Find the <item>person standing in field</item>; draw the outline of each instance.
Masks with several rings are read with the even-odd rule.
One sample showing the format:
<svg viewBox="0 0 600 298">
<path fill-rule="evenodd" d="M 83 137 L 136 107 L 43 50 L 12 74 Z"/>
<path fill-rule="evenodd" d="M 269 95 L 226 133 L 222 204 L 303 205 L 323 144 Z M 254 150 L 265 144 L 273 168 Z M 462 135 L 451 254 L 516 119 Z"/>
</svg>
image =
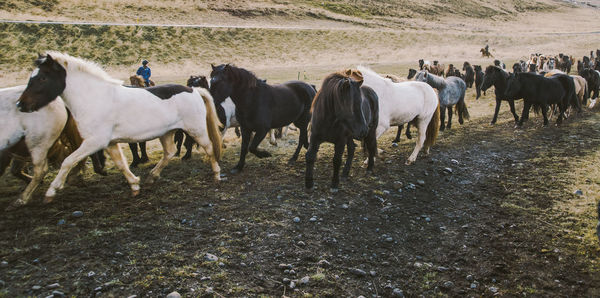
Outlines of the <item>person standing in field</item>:
<svg viewBox="0 0 600 298">
<path fill-rule="evenodd" d="M 143 79 L 146 87 L 149 87 L 150 85 L 151 70 L 148 66 L 148 61 L 144 59 L 142 62 L 142 66 L 139 67 L 136 73 L 138 75 L 142 76 Z"/>
</svg>

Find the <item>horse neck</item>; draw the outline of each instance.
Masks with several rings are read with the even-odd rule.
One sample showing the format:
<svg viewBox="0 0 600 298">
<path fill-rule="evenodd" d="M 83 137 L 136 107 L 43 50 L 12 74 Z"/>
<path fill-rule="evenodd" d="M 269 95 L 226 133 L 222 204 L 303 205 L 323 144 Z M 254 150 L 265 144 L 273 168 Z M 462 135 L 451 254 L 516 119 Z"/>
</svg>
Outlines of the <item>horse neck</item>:
<svg viewBox="0 0 600 298">
<path fill-rule="evenodd" d="M 499 70 L 497 73 L 496 79 L 494 80 L 493 84 L 495 88 L 498 92 L 504 93 L 504 89 L 505 90 L 507 85 L 508 75 L 506 72 Z"/>
<path fill-rule="evenodd" d="M 446 87 L 446 83 L 444 79 L 438 76 L 430 74 L 428 74 L 427 77 L 427 83 L 431 86 L 438 89 L 442 89 Z"/>
<path fill-rule="evenodd" d="M 84 73 L 77 73 L 69 72 L 66 77 L 66 86 L 61 96 L 75 119 L 79 116 L 91 110 L 98 111 L 108 108 L 111 104 L 115 90 L 121 86 L 115 84 L 111 82 L 107 82 L 91 75 Z"/>
</svg>

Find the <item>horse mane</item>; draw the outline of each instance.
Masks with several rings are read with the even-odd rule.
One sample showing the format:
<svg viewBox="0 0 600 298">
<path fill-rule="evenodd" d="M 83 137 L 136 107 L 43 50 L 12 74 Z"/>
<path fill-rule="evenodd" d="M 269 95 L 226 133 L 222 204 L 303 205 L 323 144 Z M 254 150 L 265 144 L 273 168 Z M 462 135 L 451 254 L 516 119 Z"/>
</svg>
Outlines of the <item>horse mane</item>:
<svg viewBox="0 0 600 298">
<path fill-rule="evenodd" d="M 389 78 L 387 78 L 382 76 L 376 72 L 367 67 L 360 65 L 358 66 L 357 67 L 358 71 L 362 73 L 363 77 L 371 76 L 372 77 L 378 78 L 385 82 L 390 83 L 395 83 Z"/>
<path fill-rule="evenodd" d="M 488 73 L 490 71 L 502 71 L 506 72 L 505 70 L 498 66 L 492 65 L 490 65 L 486 68 L 485 73 Z"/>
<path fill-rule="evenodd" d="M 141 87 L 145 87 L 144 80 L 141 76 L 137 75 L 133 75 L 129 78 L 132 86 Z"/>
<path fill-rule="evenodd" d="M 86 73 L 91 75 L 95 77 L 100 80 L 113 84 L 118 85 L 122 85 L 123 81 L 112 78 L 101 66 L 94 62 L 71 56 L 67 54 L 54 51 L 48 51 L 45 55 L 49 55 L 63 67 L 67 72 L 72 71 L 77 71 Z M 37 60 L 42 62 L 45 60 L 45 56 Z"/>
<path fill-rule="evenodd" d="M 434 88 L 441 88 L 445 86 L 446 82 L 444 78 L 440 76 L 435 75 L 431 73 L 427 72 L 427 83 L 431 83 L 429 84 Z"/>
<path fill-rule="evenodd" d="M 243 68 L 237 67 L 231 64 L 227 64 L 227 73 L 234 82 L 238 84 L 240 89 L 245 89 L 256 88 L 260 81 L 265 84 L 262 80 L 258 79 L 254 73 Z"/>
<path fill-rule="evenodd" d="M 329 115 L 338 115 L 337 109 L 342 109 L 349 108 L 352 113 L 352 106 L 347 106 L 341 103 L 341 99 L 345 96 L 340 91 L 342 84 L 350 79 L 354 80 L 355 72 L 349 69 L 347 70 L 333 73 L 329 75 L 324 79 L 321 87 L 315 96 L 311 106 L 312 117 L 316 119 L 325 119 Z"/>
</svg>

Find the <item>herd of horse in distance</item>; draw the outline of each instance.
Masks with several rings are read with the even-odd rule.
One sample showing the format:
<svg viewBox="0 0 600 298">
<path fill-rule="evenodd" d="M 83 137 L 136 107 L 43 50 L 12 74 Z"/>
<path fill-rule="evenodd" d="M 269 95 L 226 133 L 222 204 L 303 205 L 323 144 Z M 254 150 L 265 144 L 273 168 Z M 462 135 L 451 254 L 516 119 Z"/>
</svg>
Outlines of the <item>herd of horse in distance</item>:
<svg viewBox="0 0 600 298">
<path fill-rule="evenodd" d="M 92 157 L 95 172 L 104 175 L 104 152 L 108 153 L 115 165 L 124 174 L 134 196 L 140 193 L 140 179 L 131 172 L 118 143 L 130 143 L 135 165 L 148 160 L 145 149 L 144 141 L 159 138 L 164 155 L 147 177 L 146 183 L 151 184 L 184 143 L 189 155 L 194 143 L 206 151 L 215 181 L 221 180 L 219 161 L 223 151 L 223 136 L 228 127 L 235 127 L 241 142 L 239 160 L 232 173 L 243 171 L 248 151 L 261 159 L 272 155 L 257 146 L 272 130 L 293 125 L 299 132 L 298 144 L 288 163 L 295 163 L 302 148 L 306 149 L 305 188 L 314 188 L 313 169 L 320 143 L 327 142 L 334 143 L 332 192 L 338 192 L 343 151 L 347 150 L 347 157 L 341 177 L 348 178 L 356 146 L 354 140 L 360 140 L 368 156 L 367 171 L 372 171 L 377 150 L 377 139 L 391 127 L 398 126 L 397 143 L 405 123 L 407 136 L 411 139 L 410 126 L 417 126 L 416 145 L 405 164 L 413 164 L 422 148 L 427 152 L 435 143 L 439 131 L 452 128 L 453 107 L 461 125 L 469 116 L 465 98 L 466 89 L 476 87 L 477 98 L 493 85 L 497 104 L 491 124 L 496 123 L 501 101 L 507 101 L 517 126 L 528 119 L 530 107 L 542 112 L 545 126 L 553 113 L 559 125 L 564 118 L 582 110 L 582 106 L 594 106 L 600 87 L 600 49 L 576 61 L 569 55 L 548 56 L 535 54 L 514 64 L 511 71 L 499 60 L 484 68 L 464 62 L 462 72 L 452 64 L 445 66 L 437 61 L 419 60 L 417 69 L 410 69 L 406 79 L 391 75 L 379 74 L 364 66 L 330 73 L 319 88 L 298 80 L 279 84 L 269 84 L 250 71 L 232 64 L 212 65 L 210 76 L 191 76 L 186 86 L 174 84 L 145 87 L 131 86 L 113 78 L 96 63 L 58 52 L 48 52 L 35 60 L 35 68 L 26 85 L 0 89 L 0 114 L 3 128 L 0 134 L 0 176 L 10 164 L 11 173 L 29 183 L 20 197 L 8 206 L 7 211 L 28 204 L 48 169 L 49 160 L 63 164 L 47 191 L 43 202 L 49 203 L 64 186 L 71 170 L 75 168 L 74 175 L 79 174 L 87 157 Z M 520 117 L 515 110 L 514 101 L 522 99 L 524 103 Z M 26 162 L 32 162 L 33 176 L 24 171 Z M 577 74 L 571 75 L 571 66 L 577 64 Z M 142 158 L 138 156 L 136 143 L 140 143 Z"/>
</svg>

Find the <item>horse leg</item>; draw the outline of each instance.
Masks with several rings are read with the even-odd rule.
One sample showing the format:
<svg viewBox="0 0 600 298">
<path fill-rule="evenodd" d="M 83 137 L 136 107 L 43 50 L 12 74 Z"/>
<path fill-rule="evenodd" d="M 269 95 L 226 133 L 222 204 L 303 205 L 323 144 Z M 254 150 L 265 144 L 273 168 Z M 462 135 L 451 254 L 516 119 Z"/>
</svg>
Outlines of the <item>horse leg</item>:
<svg viewBox="0 0 600 298">
<path fill-rule="evenodd" d="M 401 132 L 402 134 L 403 125 L 398 125 L 398 128 L 397 133 L 395 139 L 391 142 L 396 143 L 400 142 Z"/>
<path fill-rule="evenodd" d="M 34 166 L 33 171 L 34 172 L 33 177 L 22 194 L 20 198 L 12 203 L 7 209 L 7 211 L 13 210 L 21 206 L 28 204 L 32 197 L 33 193 L 37 188 L 43 180 L 44 176 L 48 171 L 47 148 L 43 146 L 32 148 L 30 153 L 31 155 L 33 166 Z M 19 173 L 21 170 L 19 168 Z"/>
<path fill-rule="evenodd" d="M 129 167 L 132 168 L 136 168 L 140 162 L 140 158 L 138 154 L 137 145 L 137 143 L 128 143 L 129 147 L 132 154 L 132 161 Z"/>
<path fill-rule="evenodd" d="M 508 105 L 509 103 L 510 110 L 514 117 L 515 121 L 515 123 L 518 123 L 519 119 L 518 115 L 517 115 L 515 107 L 514 100 L 508 100 Z M 497 115 L 497 112 L 496 113 Z"/>
<path fill-rule="evenodd" d="M 349 137 L 346 146 L 348 151 L 347 153 L 347 157 L 346 162 L 344 168 L 342 172 L 342 179 L 346 180 L 349 176 L 349 174 L 356 147 L 356 145 L 353 140 L 353 139 Z"/>
<path fill-rule="evenodd" d="M 12 162 L 11 169 L 11 174 L 17 178 L 18 178 L 26 183 L 30 183 L 32 180 L 32 176 L 26 175 L 23 171 L 25 167 L 26 163 L 26 162 L 16 159 L 15 158 Z"/>
<path fill-rule="evenodd" d="M 213 150 L 213 144 L 210 139 L 207 132 L 202 133 L 194 130 L 189 130 L 186 134 L 188 139 L 193 140 L 192 143 L 195 141 L 199 146 L 203 148 L 208 156 L 210 161 L 214 179 L 217 182 L 221 180 L 220 171 L 221 170 L 218 162 Z"/>
<path fill-rule="evenodd" d="M 270 137 L 269 142 L 272 146 L 277 146 L 276 135 L 276 130 L 278 129 L 273 129 L 269 130 L 269 132 Z"/>
<path fill-rule="evenodd" d="M 408 139 L 412 139 L 411 131 L 410 130 L 411 126 L 411 122 L 409 122 L 407 123 L 407 127 L 405 133 L 405 134 Z"/>
<path fill-rule="evenodd" d="M 331 186 L 330 190 L 333 194 L 338 192 L 339 182 L 339 170 L 341 165 L 342 159 L 342 157 L 346 143 L 342 140 L 338 140 L 338 141 L 335 145 L 335 151 L 333 159 L 333 174 Z"/>
<path fill-rule="evenodd" d="M 443 131 L 445 130 L 445 121 L 446 107 L 440 105 L 440 129 L 438 130 Z"/>
<path fill-rule="evenodd" d="M 160 174 L 164 168 L 168 165 L 169 161 L 174 155 L 176 151 L 175 142 L 174 144 L 173 137 L 174 131 L 170 131 L 164 135 L 159 138 L 161 144 L 163 148 L 163 156 L 161 160 L 157 164 L 150 172 L 150 174 L 146 180 L 147 183 L 152 183 L 157 180 L 160 176 Z"/>
<path fill-rule="evenodd" d="M 529 111 L 531 107 L 531 103 L 527 101 L 524 104 L 523 110 L 522 111 L 522 115 L 520 120 L 517 125 L 519 127 L 521 127 L 522 126 L 524 121 L 528 119 L 528 117 Z"/>
<path fill-rule="evenodd" d="M 196 142 L 195 142 L 194 138 L 190 136 L 187 132 L 184 132 L 185 136 L 185 140 L 184 145 L 186 149 L 186 153 L 182 158 L 182 160 L 185 160 L 190 159 L 193 151 L 193 147 Z"/>
<path fill-rule="evenodd" d="M 107 147 L 106 150 L 115 165 L 123 174 L 130 185 L 132 192 L 132 196 L 137 196 L 140 191 L 140 178 L 135 176 L 130 170 L 127 163 L 120 146 L 117 144 L 112 144 Z"/>
<path fill-rule="evenodd" d="M 96 173 L 106 177 L 107 173 L 105 169 L 104 170 L 105 166 L 106 157 L 104 156 L 104 152 L 103 150 L 99 150 L 90 156 L 92 161 L 93 168 L 95 173 Z"/>
<path fill-rule="evenodd" d="M 179 129 L 175 131 L 174 137 L 174 141 L 176 145 L 176 151 L 175 156 L 180 156 L 181 151 L 181 147 L 183 143 L 183 130 Z"/>
<path fill-rule="evenodd" d="M 10 153 L 7 148 L 7 150 L 1 150 L 0 153 L 0 177 L 3 175 L 6 169 L 10 163 L 12 159 L 12 157 Z"/>
<path fill-rule="evenodd" d="M 426 132 L 428 124 L 427 122 L 422 119 L 419 119 L 418 124 L 418 134 L 416 140 L 416 144 L 414 149 L 412 153 L 409 157 L 405 164 L 409 165 L 415 162 L 418 154 L 422 148 L 424 144 L 426 137 Z M 441 113 L 440 116 L 441 118 Z"/>
<path fill-rule="evenodd" d="M 309 144 L 309 147 L 307 151 L 305 156 L 306 162 L 305 181 L 305 185 L 306 189 L 312 189 L 314 185 L 313 174 L 314 170 L 314 166 L 321 141 L 316 138 L 315 136 L 311 136 L 311 140 Z"/>
<path fill-rule="evenodd" d="M 448 113 L 448 120 L 446 128 L 449 129 L 451 129 L 451 123 L 453 115 L 453 110 L 451 105 L 447 107 Z M 457 107 L 456 107 L 457 109 L 459 108 Z"/>
<path fill-rule="evenodd" d="M 252 136 L 252 131 L 246 128 L 242 127 L 241 128 L 241 134 L 242 140 L 240 156 L 238 163 L 230 172 L 234 174 L 240 172 L 243 168 L 245 164 L 245 159 L 248 152 L 249 143 Z"/>
<path fill-rule="evenodd" d="M 295 124 L 298 129 L 300 129 L 300 133 L 297 147 L 293 155 L 288 161 L 288 165 L 290 165 L 296 162 L 298 158 L 300 151 L 302 147 L 308 148 L 309 144 L 308 139 L 308 123 L 304 123 L 304 120 L 303 123 L 297 123 Z"/>
<path fill-rule="evenodd" d="M 367 174 L 373 171 L 374 162 L 374 158 L 377 153 L 377 140 L 374 133 L 370 132 L 367 136 L 365 140 L 365 144 L 368 151 L 368 152 Z M 407 130 L 408 128 L 410 126 L 407 126 Z"/>
<path fill-rule="evenodd" d="M 259 158 L 264 158 L 269 157 L 272 155 L 268 152 L 263 150 L 258 150 L 258 146 L 260 143 L 265 137 L 269 129 L 262 128 L 264 129 L 257 130 L 251 142 L 250 141 L 249 151 Z"/>
<path fill-rule="evenodd" d="M 53 200 L 56 195 L 57 190 L 59 190 L 63 188 L 67 177 L 69 173 L 76 164 L 88 156 L 92 154 L 97 151 L 104 146 L 104 142 L 100 142 L 92 138 L 83 141 L 77 150 L 72 153 L 63 161 L 60 169 L 57 175 L 51 184 L 46 193 L 46 198 L 44 199 L 44 203 L 49 203 Z M 137 190 L 139 191 L 139 185 Z"/>
<path fill-rule="evenodd" d="M 146 148 L 146 142 L 144 141 L 145 142 L 140 142 L 138 143 L 140 148 L 141 156 L 140 162 L 143 163 L 145 163 L 149 161 L 149 159 L 147 155 Z"/>
<path fill-rule="evenodd" d="M 499 112 L 501 105 L 501 100 L 497 98 L 496 100 L 496 104 L 493 118 L 491 122 L 489 123 L 492 125 L 496 123 Z M 511 107 L 513 110 L 514 108 L 514 101 Z M 512 101 L 509 101 L 509 105 L 510 103 Z"/>
<path fill-rule="evenodd" d="M 547 117 L 548 111 L 548 106 L 546 105 L 542 105 L 542 107 L 543 123 L 544 123 L 543 126 L 546 127 L 548 126 L 548 115 Z M 559 116 L 560 118 L 560 115 Z"/>
</svg>

